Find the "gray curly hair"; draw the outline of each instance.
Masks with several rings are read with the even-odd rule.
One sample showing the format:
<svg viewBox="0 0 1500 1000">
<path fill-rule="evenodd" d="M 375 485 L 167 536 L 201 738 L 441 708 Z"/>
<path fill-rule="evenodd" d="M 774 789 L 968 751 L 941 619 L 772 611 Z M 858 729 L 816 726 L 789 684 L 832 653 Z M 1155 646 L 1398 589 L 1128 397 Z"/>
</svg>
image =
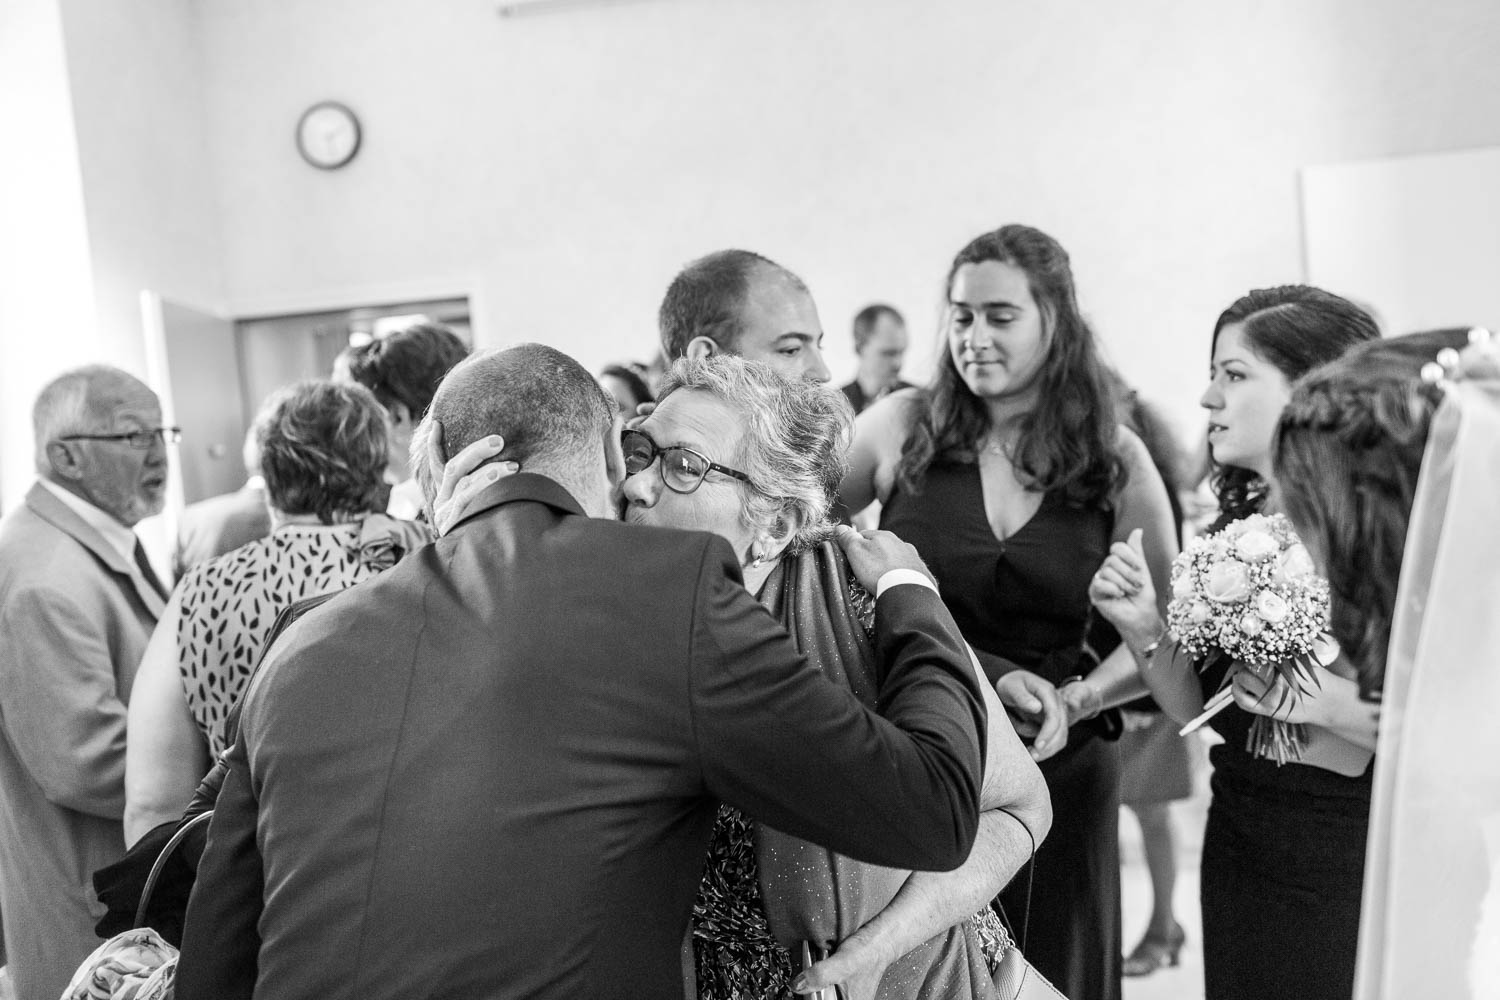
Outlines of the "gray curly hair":
<svg viewBox="0 0 1500 1000">
<path fill-rule="evenodd" d="M 853 410 L 841 392 L 818 383 L 784 378 L 767 365 L 722 353 L 698 360 L 679 359 L 666 371 L 658 404 L 680 388 L 711 393 L 730 405 L 741 418 L 744 433 L 735 464 L 751 478 L 741 512 L 742 523 L 753 529 L 768 528 L 780 538 L 790 525 L 796 527 L 786 550 L 793 554 L 828 537 L 835 528 L 831 516 L 838 488 L 848 468 L 848 453 L 852 438 Z"/>
</svg>

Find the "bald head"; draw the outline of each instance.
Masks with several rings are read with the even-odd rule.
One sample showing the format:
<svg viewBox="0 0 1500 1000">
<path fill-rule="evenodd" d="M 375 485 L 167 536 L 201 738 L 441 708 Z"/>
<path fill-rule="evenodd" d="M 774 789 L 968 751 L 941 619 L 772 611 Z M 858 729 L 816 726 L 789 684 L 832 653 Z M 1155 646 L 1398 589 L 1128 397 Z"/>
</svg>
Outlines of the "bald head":
<svg viewBox="0 0 1500 1000">
<path fill-rule="evenodd" d="M 519 463 L 522 471 L 546 475 L 562 484 L 587 506 L 585 494 L 605 479 L 604 444 L 614 427 L 617 407 L 587 370 L 571 357 L 546 345 L 525 344 L 510 348 L 474 354 L 450 371 L 432 400 L 423 429 L 413 444 L 413 463 L 430 502 L 442 468 L 429 469 L 425 451 L 433 422 L 441 426 L 440 447 L 432 451 L 445 462 L 476 441 L 497 433 L 506 440 L 502 459 Z"/>
</svg>

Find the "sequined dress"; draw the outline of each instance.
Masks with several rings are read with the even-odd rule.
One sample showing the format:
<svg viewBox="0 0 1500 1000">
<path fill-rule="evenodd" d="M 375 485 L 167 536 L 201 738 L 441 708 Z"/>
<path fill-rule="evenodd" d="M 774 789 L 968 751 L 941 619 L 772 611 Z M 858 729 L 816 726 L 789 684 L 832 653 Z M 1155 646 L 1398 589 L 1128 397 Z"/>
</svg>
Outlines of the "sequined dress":
<svg viewBox="0 0 1500 1000">
<path fill-rule="evenodd" d="M 692 919 L 692 939 L 699 1000 L 793 1000 L 790 984 L 800 969 L 772 932 L 761 890 L 761 873 L 757 865 L 756 824 L 736 809 L 722 805 L 717 816 Z M 953 951 L 969 948 L 978 953 L 985 985 L 1008 939 L 999 918 L 987 908 L 954 929 L 892 964 L 882 982 L 881 1000 L 922 996 L 983 996 L 987 993 L 931 993 L 929 971 L 934 961 L 953 961 Z M 849 600 L 865 633 L 873 629 L 874 599 L 850 577 L 848 584 Z M 761 598 L 768 603 L 773 581 L 768 581 Z"/>
</svg>

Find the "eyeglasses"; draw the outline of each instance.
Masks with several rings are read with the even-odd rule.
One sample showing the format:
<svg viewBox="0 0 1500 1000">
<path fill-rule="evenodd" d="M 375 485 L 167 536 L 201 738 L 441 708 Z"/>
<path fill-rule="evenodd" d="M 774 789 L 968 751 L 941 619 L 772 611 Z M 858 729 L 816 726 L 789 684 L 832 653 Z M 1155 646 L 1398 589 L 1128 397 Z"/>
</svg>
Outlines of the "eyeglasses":
<svg viewBox="0 0 1500 1000">
<path fill-rule="evenodd" d="M 140 450 L 149 450 L 158 440 L 173 445 L 181 440 L 182 430 L 177 427 L 159 427 L 115 434 L 78 434 L 62 436 L 59 440 L 64 441 L 89 440 L 112 441 L 125 441 L 133 448 Z"/>
<path fill-rule="evenodd" d="M 752 480 L 747 474 L 713 462 L 699 452 L 680 446 L 661 447 L 643 431 L 630 429 L 622 431 L 622 445 L 627 476 L 632 476 L 649 468 L 659 455 L 662 459 L 661 473 L 663 486 L 679 494 L 691 494 L 699 488 L 710 471 L 717 472 L 748 483 Z"/>
</svg>

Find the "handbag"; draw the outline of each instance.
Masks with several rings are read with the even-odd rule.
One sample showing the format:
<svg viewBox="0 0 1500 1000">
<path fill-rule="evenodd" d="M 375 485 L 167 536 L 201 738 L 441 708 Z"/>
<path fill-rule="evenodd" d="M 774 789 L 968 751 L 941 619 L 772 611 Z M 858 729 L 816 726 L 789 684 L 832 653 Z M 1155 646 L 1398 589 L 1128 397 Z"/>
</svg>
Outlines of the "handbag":
<svg viewBox="0 0 1500 1000">
<path fill-rule="evenodd" d="M 1025 958 L 1022 947 L 1017 941 L 1014 929 L 1006 917 L 997 897 L 992 905 L 1006 926 L 1008 942 L 992 975 L 997 993 L 1005 1000 L 1068 1000 L 1065 996 Z M 1002 811 L 1016 820 L 1031 840 L 1031 857 L 1027 870 L 1026 912 L 1022 924 L 1022 942 L 1028 928 L 1030 902 L 1034 876 L 1035 840 L 1028 826 L 1009 810 L 1002 807 Z"/>
<path fill-rule="evenodd" d="M 74 974 L 62 996 L 66 1000 L 170 1000 L 174 992 L 178 949 L 145 924 L 152 896 L 169 861 L 190 832 L 211 819 L 212 811 L 207 811 L 182 821 L 157 856 L 142 888 L 132 928 L 109 938 L 88 957 Z"/>
<path fill-rule="evenodd" d="M 1000 963 L 993 973 L 994 985 L 1000 996 L 1006 1000 L 1068 1000 L 1065 996 L 1031 965 L 1017 945 L 1012 941 L 1002 955 Z"/>
</svg>

